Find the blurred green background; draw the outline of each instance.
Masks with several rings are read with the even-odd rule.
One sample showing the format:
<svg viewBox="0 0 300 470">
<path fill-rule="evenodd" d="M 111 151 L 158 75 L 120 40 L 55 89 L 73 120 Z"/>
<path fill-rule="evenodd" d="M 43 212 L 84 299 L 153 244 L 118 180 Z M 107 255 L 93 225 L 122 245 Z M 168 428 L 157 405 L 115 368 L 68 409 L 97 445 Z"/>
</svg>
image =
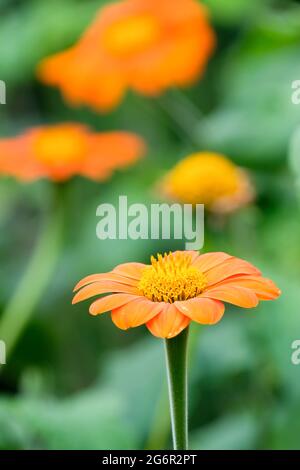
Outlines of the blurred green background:
<svg viewBox="0 0 300 470">
<path fill-rule="evenodd" d="M 150 255 L 159 251 L 183 249 L 183 243 L 160 241 L 101 241 L 96 238 L 96 208 L 101 202 L 115 202 L 120 194 L 127 194 L 130 201 L 149 203 L 156 198 L 153 188 L 158 179 L 178 161 L 192 151 L 210 149 L 222 152 L 250 171 L 258 193 L 256 203 L 230 217 L 222 227 L 207 220 L 205 251 L 226 251 L 256 264 L 281 287 L 283 294 L 278 301 L 264 304 L 249 312 L 228 306 L 224 320 L 214 327 L 193 326 L 190 380 L 190 434 L 192 449 L 300 449 L 300 367 L 291 364 L 292 342 L 300 337 L 300 225 L 299 220 L 300 184 L 300 140 L 294 137 L 300 122 L 300 107 L 291 103 L 292 82 L 300 78 L 300 4 L 289 0 L 206 0 L 218 38 L 218 47 L 203 79 L 193 87 L 180 93 L 172 91 L 153 101 L 130 93 L 116 111 L 107 115 L 98 115 L 85 108 L 73 110 L 63 102 L 58 91 L 44 87 L 35 80 L 34 73 L 37 62 L 47 55 L 73 44 L 105 0 L 0 0 L 0 79 L 7 82 L 7 105 L 0 105 L 1 137 L 13 135 L 32 125 L 68 121 L 87 123 L 95 130 L 120 129 L 135 131 L 146 139 L 149 149 L 146 159 L 101 185 L 76 177 L 65 187 L 64 210 L 64 235 L 58 264 L 51 282 L 8 363 L 0 368 L 0 449 L 117 449 L 170 448 L 171 444 L 164 366 L 163 342 L 149 335 L 144 327 L 124 333 L 114 327 L 108 316 L 89 318 L 87 304 L 71 307 L 73 285 L 86 274 L 110 270 L 119 263 L 130 261 L 148 262 Z M 43 216 L 48 211 L 52 188 L 48 181 L 25 185 L 3 177 L 0 182 L 0 309 L 4 307 L 18 285 L 36 242 Z"/>
</svg>

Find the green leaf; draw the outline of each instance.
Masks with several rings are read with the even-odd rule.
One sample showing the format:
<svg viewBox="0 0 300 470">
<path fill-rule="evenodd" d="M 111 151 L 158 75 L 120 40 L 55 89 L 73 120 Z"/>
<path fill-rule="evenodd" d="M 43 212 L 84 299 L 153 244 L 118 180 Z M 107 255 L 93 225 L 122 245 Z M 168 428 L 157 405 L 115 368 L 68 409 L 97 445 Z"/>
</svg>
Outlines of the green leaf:
<svg viewBox="0 0 300 470">
<path fill-rule="evenodd" d="M 228 55 L 218 80 L 218 95 L 220 99 L 219 106 L 199 124 L 197 136 L 201 147 L 225 153 L 239 164 L 257 168 L 276 167 L 286 160 L 290 136 L 299 123 L 299 106 L 292 104 L 292 84 L 300 75 L 300 66 L 297 58 L 299 53 L 299 38 L 294 38 L 292 42 L 282 43 L 280 49 L 277 45 L 277 38 L 272 36 L 265 38 L 265 33 L 254 29 L 244 39 L 239 48 Z M 257 48 L 257 42 L 262 45 L 267 47 Z"/>
<path fill-rule="evenodd" d="M 3 447 L 9 445 L 13 447 L 20 446 L 21 438 L 16 444 L 10 435 L 11 422 L 30 438 L 29 448 L 38 448 L 54 450 L 71 450 L 128 449 L 135 446 L 135 438 L 130 426 L 126 425 L 123 416 L 123 402 L 117 395 L 107 391 L 93 390 L 95 391 L 86 392 L 72 398 L 63 400 L 42 399 L 34 400 L 24 397 L 0 400 L 0 416 L 5 413 L 7 417 L 4 427 L 8 440 L 3 438 Z"/>
<path fill-rule="evenodd" d="M 256 448 L 256 441 L 259 430 L 259 421 L 254 415 L 246 412 L 242 412 L 237 414 L 226 416 L 212 423 L 200 430 L 193 433 L 191 437 L 191 449 L 210 450 L 244 450 Z"/>
<path fill-rule="evenodd" d="M 228 318 L 223 319 L 221 323 L 211 328 L 207 327 L 202 329 L 200 337 L 195 365 L 199 370 L 198 375 L 204 380 L 222 380 L 226 377 L 252 369 L 255 362 L 255 353 L 253 353 L 246 330 L 242 326 L 241 322 L 234 317 L 234 313 L 230 315 L 228 306 L 226 313 Z"/>
<path fill-rule="evenodd" d="M 45 0 L 34 0 L 26 2 L 18 8 L 10 11 L 0 19 L 0 49 L 1 79 L 7 81 L 10 85 L 19 84 L 34 76 L 37 64 L 43 57 L 72 45 L 78 38 L 92 19 L 97 10 L 101 5 L 100 1 L 92 0 L 82 3 L 75 0 L 54 0 L 50 2 Z"/>
<path fill-rule="evenodd" d="M 233 25 L 238 24 L 241 22 L 245 22 L 250 18 L 248 17 L 256 13 L 257 13 L 258 9 L 262 10 L 261 9 L 267 4 L 271 2 L 268 0 L 201 0 L 201 2 L 207 6 L 209 11 L 212 16 L 213 20 L 219 24 L 226 25 Z"/>
<path fill-rule="evenodd" d="M 126 414 L 135 428 L 138 429 L 141 436 L 146 437 L 149 431 L 149 427 L 152 422 L 154 410 L 158 406 L 162 391 L 165 391 L 166 380 L 165 375 L 165 361 L 162 341 L 152 337 L 139 343 L 127 348 L 121 355 L 119 351 L 109 363 L 106 369 L 105 382 L 112 389 L 121 391 L 127 405 Z"/>
</svg>

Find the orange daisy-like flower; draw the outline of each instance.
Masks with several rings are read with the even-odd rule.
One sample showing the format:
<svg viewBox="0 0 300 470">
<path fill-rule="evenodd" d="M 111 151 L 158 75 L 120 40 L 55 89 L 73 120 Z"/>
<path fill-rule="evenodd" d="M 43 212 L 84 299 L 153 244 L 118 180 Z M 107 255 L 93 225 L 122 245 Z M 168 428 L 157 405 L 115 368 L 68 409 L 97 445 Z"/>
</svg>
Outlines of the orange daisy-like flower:
<svg viewBox="0 0 300 470">
<path fill-rule="evenodd" d="M 59 87 L 67 101 L 75 105 L 86 104 L 97 110 L 108 110 L 116 106 L 121 100 L 127 88 L 131 88 L 136 91 L 149 96 L 155 96 L 172 86 L 188 85 L 203 73 L 206 64 L 214 48 L 215 35 L 207 20 L 206 10 L 196 0 L 123 0 L 103 8 L 94 22 L 74 47 L 45 59 L 38 68 L 38 76 L 46 84 Z"/>
<path fill-rule="evenodd" d="M 187 157 L 182 160 L 172 169 L 167 174 L 160 185 L 160 193 L 170 199 L 181 203 L 194 204 L 204 204 L 207 210 L 216 213 L 230 213 L 244 206 L 249 203 L 254 199 L 255 193 L 247 173 L 222 154 L 210 152 L 198 152 Z"/>
<path fill-rule="evenodd" d="M 203 324 L 214 324 L 220 321 L 224 313 L 224 301 L 240 307 L 249 308 L 256 307 L 260 300 L 274 300 L 280 295 L 280 291 L 272 281 L 262 277 L 260 271 L 248 262 L 221 252 L 211 253 L 201 255 L 193 251 L 178 251 L 173 253 L 152 257 L 150 266 L 139 263 L 130 263 L 119 265 L 110 273 L 97 274 L 86 277 L 75 287 L 76 294 L 72 303 L 77 303 L 97 295 L 110 293 L 112 294 L 98 299 L 90 306 L 90 313 L 95 316 L 112 310 L 112 319 L 116 326 L 124 330 L 145 324 L 153 335 L 162 338 L 171 338 L 176 336 L 193 321 Z"/>
<path fill-rule="evenodd" d="M 57 182 L 64 181 L 75 175 L 80 175 L 98 181 L 107 179 L 115 169 L 134 163 L 144 153 L 145 147 L 143 140 L 136 135 L 125 132 L 116 132 L 94 133 L 82 125 L 67 123 L 56 125 L 39 127 L 31 129 L 23 134 L 14 138 L 0 139 L 0 173 L 25 181 L 30 181 L 42 178 L 47 178 Z"/>
</svg>

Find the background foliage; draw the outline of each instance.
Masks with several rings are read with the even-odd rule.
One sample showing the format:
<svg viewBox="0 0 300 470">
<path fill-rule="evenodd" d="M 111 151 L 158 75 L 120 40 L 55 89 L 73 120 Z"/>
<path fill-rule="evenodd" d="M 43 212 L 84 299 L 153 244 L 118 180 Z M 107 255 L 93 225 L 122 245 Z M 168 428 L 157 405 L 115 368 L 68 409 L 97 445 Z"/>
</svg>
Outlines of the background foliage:
<svg viewBox="0 0 300 470">
<path fill-rule="evenodd" d="M 54 278 L 8 364 L 0 368 L 0 448 L 95 449 L 167 448 L 170 441 L 162 342 L 149 336 L 143 328 L 124 333 L 114 327 L 107 317 L 93 319 L 88 316 L 86 304 L 71 308 L 72 288 L 77 280 L 89 273 L 105 271 L 122 262 L 137 260 L 145 263 L 153 252 L 184 247 L 176 242 L 137 241 L 101 242 L 96 238 L 96 207 L 102 202 L 115 202 L 119 194 L 127 194 L 131 202 L 155 201 L 153 186 L 166 170 L 191 150 L 211 149 L 221 151 L 251 171 L 258 192 L 257 203 L 230 218 L 222 229 L 207 220 L 206 250 L 224 250 L 255 263 L 283 289 L 280 301 L 264 304 L 249 313 L 230 307 L 221 323 L 213 327 L 194 326 L 191 356 L 191 436 L 193 449 L 279 449 L 300 448 L 300 368 L 291 364 L 291 343 L 300 336 L 299 304 L 300 256 L 299 190 L 300 167 L 300 107 L 291 103 L 291 82 L 300 78 L 300 2 L 268 0 L 206 0 L 218 38 L 218 48 L 203 80 L 180 94 L 171 91 L 161 98 L 151 100 L 131 94 L 117 110 L 108 115 L 98 115 L 84 108 L 75 110 L 65 105 L 57 91 L 43 87 L 35 80 L 34 69 L 40 59 L 73 43 L 105 0 L 0 0 L 0 78 L 8 83 L 7 106 L 0 106 L 1 136 L 14 135 L 21 130 L 37 123 L 71 120 L 87 123 L 97 130 L 114 129 L 134 130 L 144 136 L 150 146 L 147 158 L 135 167 L 114 176 L 112 180 L 102 185 L 78 178 L 71 181 L 65 192 L 65 228 L 63 248 Z M 51 187 L 45 180 L 32 185 L 23 185 L 3 178 L 0 182 L 0 307 L 4 307 L 17 285 L 27 264 L 38 233 L 42 215 L 48 210 Z"/>
</svg>

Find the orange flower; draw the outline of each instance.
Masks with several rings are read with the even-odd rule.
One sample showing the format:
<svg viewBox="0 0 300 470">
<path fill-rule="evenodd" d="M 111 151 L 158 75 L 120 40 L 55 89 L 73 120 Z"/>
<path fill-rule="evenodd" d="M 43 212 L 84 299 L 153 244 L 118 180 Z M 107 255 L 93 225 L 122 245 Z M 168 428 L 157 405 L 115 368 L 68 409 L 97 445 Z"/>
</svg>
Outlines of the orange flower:
<svg viewBox="0 0 300 470">
<path fill-rule="evenodd" d="M 59 87 L 67 101 L 75 105 L 86 104 L 97 110 L 108 110 L 116 106 L 121 100 L 127 88 L 131 88 L 136 91 L 149 96 L 157 95 L 169 87 L 187 85 L 203 74 L 205 67 L 214 47 L 215 39 L 214 33 L 208 22 L 205 9 L 196 0 L 123 0 L 103 8 L 96 19 L 76 45 L 68 50 L 45 59 L 38 68 L 38 76 L 46 84 Z"/>
<path fill-rule="evenodd" d="M 181 203 L 196 204 L 204 204 L 209 211 L 217 213 L 229 213 L 234 211 L 249 203 L 254 199 L 255 193 L 247 173 L 223 155 L 211 152 L 199 152 L 188 156 L 182 160 L 172 169 L 168 173 L 160 185 L 160 191 L 163 196 Z"/>
<path fill-rule="evenodd" d="M 106 180 L 116 168 L 122 167 L 133 163 L 143 154 L 145 147 L 142 139 L 135 135 L 125 132 L 92 133 L 87 127 L 77 124 L 67 123 L 57 125 L 34 128 L 15 138 L 0 139 L 0 173 L 12 176 L 23 181 L 30 181 L 42 178 L 46 178 L 56 181 L 64 181 L 75 175 L 81 175 L 94 180 Z"/>
<path fill-rule="evenodd" d="M 189 325 L 192 320 L 202 324 L 214 324 L 220 321 L 224 313 L 224 301 L 240 307 L 249 308 L 256 307 L 260 300 L 271 300 L 276 298 L 280 295 L 280 291 L 272 281 L 262 277 L 260 271 L 248 262 L 221 252 L 211 253 L 201 255 L 193 251 L 178 251 L 173 253 L 163 255 L 151 259 L 151 265 L 146 265 L 139 263 L 130 263 L 119 265 L 111 273 L 97 274 L 89 276 L 80 281 L 75 288 L 76 294 L 73 300 L 74 304 L 97 295 L 111 293 L 111 295 L 99 298 L 90 307 L 90 313 L 95 316 L 112 310 L 112 319 L 116 326 L 124 330 L 145 324 L 153 335 L 162 338 L 171 338 L 176 336 Z"/>
</svg>

